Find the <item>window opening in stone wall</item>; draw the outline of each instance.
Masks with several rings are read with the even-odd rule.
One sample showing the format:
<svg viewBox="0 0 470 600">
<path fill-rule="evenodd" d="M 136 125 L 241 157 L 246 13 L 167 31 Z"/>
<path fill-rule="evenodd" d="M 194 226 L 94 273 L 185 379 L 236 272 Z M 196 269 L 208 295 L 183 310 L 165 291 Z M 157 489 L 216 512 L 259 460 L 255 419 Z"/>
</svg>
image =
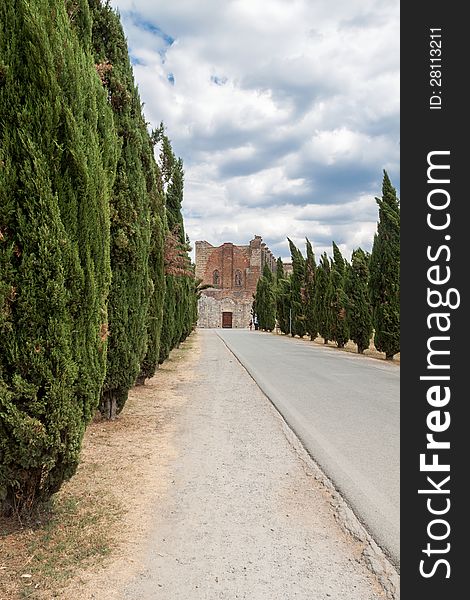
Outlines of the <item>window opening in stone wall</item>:
<svg viewBox="0 0 470 600">
<path fill-rule="evenodd" d="M 242 274 L 240 270 L 237 270 L 235 273 L 235 286 L 242 286 Z"/>
<path fill-rule="evenodd" d="M 218 270 L 215 270 L 213 273 L 213 285 L 218 286 L 220 282 L 220 275 Z"/>
</svg>

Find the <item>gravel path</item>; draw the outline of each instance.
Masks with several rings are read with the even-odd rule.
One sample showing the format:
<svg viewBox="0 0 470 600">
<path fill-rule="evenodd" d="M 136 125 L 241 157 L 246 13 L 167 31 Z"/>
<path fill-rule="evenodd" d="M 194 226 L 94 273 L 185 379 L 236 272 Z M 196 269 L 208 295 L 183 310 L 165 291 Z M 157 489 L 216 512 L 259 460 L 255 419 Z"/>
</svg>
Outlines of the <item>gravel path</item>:
<svg viewBox="0 0 470 600">
<path fill-rule="evenodd" d="M 193 378 L 177 388 L 188 399 L 174 415 L 174 434 L 175 456 L 165 467 L 170 477 L 170 484 L 160 506 L 156 508 L 145 561 L 136 577 L 126 586 L 122 597 L 126 600 L 213 600 L 217 599 L 282 600 L 300 599 L 311 600 L 378 600 L 384 597 L 375 579 L 359 559 L 363 546 L 344 533 L 335 520 L 330 503 L 330 492 L 322 486 L 286 436 L 286 426 L 269 401 L 215 333 L 209 330 L 199 330 L 202 350 Z"/>
</svg>

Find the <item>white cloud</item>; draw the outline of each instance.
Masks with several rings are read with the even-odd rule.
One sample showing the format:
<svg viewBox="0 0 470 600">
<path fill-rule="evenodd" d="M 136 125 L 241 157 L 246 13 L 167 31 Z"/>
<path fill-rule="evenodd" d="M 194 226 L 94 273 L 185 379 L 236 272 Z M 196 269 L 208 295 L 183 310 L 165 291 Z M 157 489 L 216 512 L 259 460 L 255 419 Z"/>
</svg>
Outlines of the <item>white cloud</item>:
<svg viewBox="0 0 470 600">
<path fill-rule="evenodd" d="M 185 166 L 185 212 L 187 232 L 192 240 L 205 239 L 216 245 L 225 241 L 246 242 L 255 234 L 261 234 L 275 253 L 288 257 L 287 236 L 302 244 L 306 235 L 314 242 L 316 254 L 328 249 L 333 238 L 348 257 L 355 246 L 371 247 L 377 219 L 376 195 L 380 195 L 382 168 L 386 168 L 398 188 L 399 132 L 399 3 L 395 0 L 270 0 L 243 0 L 194 2 L 187 0 L 159 3 L 148 0 L 116 0 L 112 3 L 120 10 L 135 65 L 134 70 L 148 119 L 154 127 L 163 119 L 176 153 L 182 156 Z"/>
</svg>

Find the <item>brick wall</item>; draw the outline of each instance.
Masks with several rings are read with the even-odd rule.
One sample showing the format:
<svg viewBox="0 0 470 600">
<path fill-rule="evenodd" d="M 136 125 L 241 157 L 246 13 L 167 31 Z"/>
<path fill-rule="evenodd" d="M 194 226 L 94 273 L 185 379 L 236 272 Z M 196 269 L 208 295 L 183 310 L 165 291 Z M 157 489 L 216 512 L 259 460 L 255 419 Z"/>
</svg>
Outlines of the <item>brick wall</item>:
<svg viewBox="0 0 470 600">
<path fill-rule="evenodd" d="M 248 279 L 247 275 L 250 267 L 249 248 L 244 246 L 236 246 L 230 243 L 226 243 L 218 247 L 214 247 L 206 242 L 196 242 L 196 276 L 202 279 L 204 284 L 208 284 L 212 285 L 214 282 L 214 272 L 217 271 L 219 275 L 219 282 L 217 287 L 221 289 L 232 289 L 243 290 L 252 288 L 247 288 L 247 283 Z M 236 285 L 236 281 L 240 281 L 241 285 Z M 236 279 L 237 270 L 240 277 Z"/>
<path fill-rule="evenodd" d="M 271 270 L 275 270 L 275 258 L 260 236 L 255 236 L 248 245 L 238 246 L 231 243 L 225 243 L 216 248 L 206 241 L 195 241 L 196 261 L 196 277 L 202 279 L 202 283 L 214 287 L 203 291 L 199 304 L 199 312 L 198 327 L 222 327 L 222 312 L 232 312 L 232 323 L 234 328 L 247 327 L 250 320 L 253 297 L 264 264 L 268 264 Z M 214 286 L 214 275 L 217 271 L 217 282 Z"/>
</svg>

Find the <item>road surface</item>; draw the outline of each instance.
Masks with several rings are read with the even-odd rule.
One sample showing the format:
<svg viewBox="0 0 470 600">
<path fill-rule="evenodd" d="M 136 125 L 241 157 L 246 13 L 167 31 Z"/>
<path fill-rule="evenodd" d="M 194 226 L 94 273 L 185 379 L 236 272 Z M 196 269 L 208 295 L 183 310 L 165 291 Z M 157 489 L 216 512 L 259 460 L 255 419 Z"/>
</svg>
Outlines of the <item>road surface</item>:
<svg viewBox="0 0 470 600">
<path fill-rule="evenodd" d="M 218 334 L 247 370 L 297 434 L 308 451 L 338 489 L 375 540 L 391 558 L 395 565 L 399 567 L 399 369 L 397 365 L 320 346 L 301 340 L 254 331 L 225 329 L 217 330 Z"/>
</svg>

